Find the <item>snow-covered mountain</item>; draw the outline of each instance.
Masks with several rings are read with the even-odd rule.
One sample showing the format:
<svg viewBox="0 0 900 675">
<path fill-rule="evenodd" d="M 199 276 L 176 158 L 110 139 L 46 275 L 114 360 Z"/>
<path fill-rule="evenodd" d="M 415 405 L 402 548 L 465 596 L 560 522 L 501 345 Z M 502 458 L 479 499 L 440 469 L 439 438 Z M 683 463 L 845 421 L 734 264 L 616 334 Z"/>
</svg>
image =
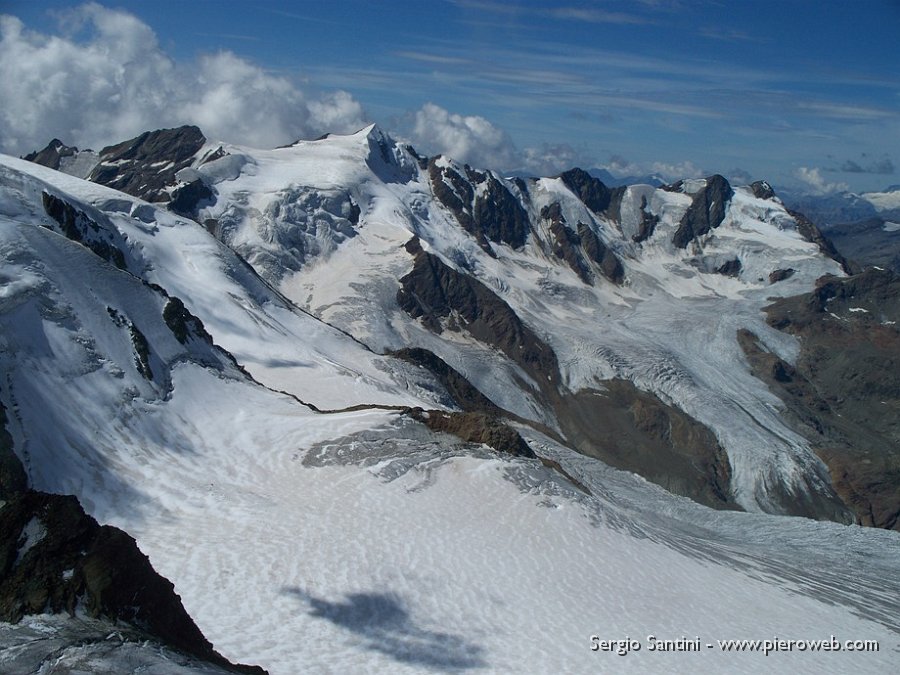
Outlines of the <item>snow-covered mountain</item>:
<svg viewBox="0 0 900 675">
<path fill-rule="evenodd" d="M 27 160 L 0 159 L 0 250 L 2 254 L 0 392 L 11 446 L 33 489 L 77 495 L 91 516 L 130 532 L 158 571 L 172 581 L 194 620 L 224 657 L 282 672 L 466 670 L 552 672 L 608 668 L 650 672 L 708 667 L 755 673 L 761 655 L 720 650 L 718 639 L 879 639 L 882 651 L 864 654 L 778 653 L 774 668 L 794 672 L 841 665 L 882 673 L 895 661 L 900 619 L 897 533 L 840 524 L 855 521 L 896 528 L 898 506 L 846 460 L 863 452 L 892 472 L 897 450 L 875 452 L 805 428 L 826 414 L 797 404 L 800 379 L 827 390 L 807 364 L 803 331 L 825 319 L 842 329 L 878 308 L 878 345 L 895 345 L 897 304 L 863 305 L 863 294 L 894 293 L 895 280 L 858 282 L 813 224 L 785 209 L 766 183 L 732 187 L 721 175 L 664 186 L 608 186 L 577 168 L 552 178 L 508 178 L 398 145 L 376 127 L 265 151 L 208 141 L 195 127 L 153 132 L 90 155 L 55 143 Z M 821 291 L 822 275 L 832 275 L 831 299 L 788 322 L 772 301 Z M 702 653 L 676 657 L 651 649 L 649 636 L 700 639 Z M 636 638 L 644 648 L 625 657 L 591 651 L 591 635 L 604 639 Z M 900 397 L 887 385 L 877 390 L 888 420 Z M 856 407 L 844 406 L 850 423 L 867 424 Z M 897 448 L 896 424 L 877 431 Z"/>
</svg>

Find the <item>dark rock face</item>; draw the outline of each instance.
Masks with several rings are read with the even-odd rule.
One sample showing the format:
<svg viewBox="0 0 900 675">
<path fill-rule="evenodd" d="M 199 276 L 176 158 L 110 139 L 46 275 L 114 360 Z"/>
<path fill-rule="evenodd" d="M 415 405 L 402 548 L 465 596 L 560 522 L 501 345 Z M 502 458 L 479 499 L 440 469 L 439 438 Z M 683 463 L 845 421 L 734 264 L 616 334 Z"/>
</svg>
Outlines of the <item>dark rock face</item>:
<svg viewBox="0 0 900 675">
<path fill-rule="evenodd" d="M 725 276 L 734 277 L 738 277 L 742 269 L 742 264 L 740 259 L 736 258 L 727 261 L 716 268 L 716 272 Z"/>
<path fill-rule="evenodd" d="M 207 141 L 197 126 L 184 126 L 177 128 L 146 132 L 135 138 L 100 150 L 100 162 L 87 179 L 153 202 L 165 202 L 171 199 L 166 189 L 176 185 L 175 174 L 192 163 L 196 154 Z"/>
<path fill-rule="evenodd" d="M 7 422 L 6 409 L 0 401 L 0 502 L 6 501 L 23 492 L 27 489 L 27 476 L 21 462 L 15 453 L 13 440 L 7 429 Z"/>
<path fill-rule="evenodd" d="M 524 245 L 530 230 L 530 225 L 527 214 L 515 196 L 491 174 L 474 171 L 467 167 L 465 177 L 451 167 L 438 165 L 437 158 L 432 158 L 428 165 L 429 176 L 434 196 L 452 213 L 465 231 L 472 235 L 486 252 L 495 255 L 489 242 L 506 243 L 515 249 Z M 487 183 L 484 192 L 476 198 L 475 186 Z"/>
<path fill-rule="evenodd" d="M 592 276 L 580 252 L 582 241 L 580 236 L 566 227 L 559 203 L 555 202 L 541 209 L 541 218 L 550 222 L 550 231 L 553 237 L 553 254 L 564 260 L 583 282 L 589 285 L 593 283 Z"/>
<path fill-rule="evenodd" d="M 832 243 L 821 231 L 814 223 L 801 213 L 787 208 L 788 213 L 796 220 L 799 234 L 808 241 L 816 244 L 822 253 L 839 264 L 845 273 L 852 274 L 861 271 L 857 266 L 851 263 L 840 253 L 837 250 Z"/>
<path fill-rule="evenodd" d="M 559 176 L 567 187 L 592 211 L 598 215 L 604 215 L 616 221 L 620 220 L 620 213 L 621 201 L 626 189 L 624 186 L 610 189 L 601 181 L 580 168 L 574 168 L 563 173 Z"/>
<path fill-rule="evenodd" d="M 755 181 L 750 186 L 751 190 L 755 197 L 762 199 L 771 199 L 775 197 L 775 191 L 767 181 Z"/>
<path fill-rule="evenodd" d="M 745 332 L 738 337 L 755 373 L 786 403 L 788 421 L 806 438 L 830 470 L 835 491 L 861 524 L 900 530 L 900 350 L 900 277 L 889 272 L 870 270 L 849 278 L 824 277 L 812 293 L 779 300 L 765 309 L 769 325 L 800 337 L 801 352 L 794 366 L 785 363 L 759 345 L 755 335 Z"/>
<path fill-rule="evenodd" d="M 647 211 L 647 201 L 646 196 L 642 196 L 640 209 L 641 211 L 641 220 L 638 227 L 638 232 L 632 238 L 633 242 L 640 243 L 650 238 L 653 234 L 660 219 L 658 216 Z"/>
<path fill-rule="evenodd" d="M 772 284 L 785 280 L 789 278 L 795 274 L 795 270 L 792 268 L 782 269 L 774 270 L 769 276 L 769 283 Z"/>
<path fill-rule="evenodd" d="M 578 232 L 583 248 L 588 257 L 598 265 L 603 276 L 614 283 L 621 284 L 624 279 L 624 269 L 621 262 L 614 254 L 586 224 L 578 223 Z"/>
<path fill-rule="evenodd" d="M 130 623 L 177 649 L 221 666 L 231 666 L 209 643 L 184 609 L 170 582 L 157 574 L 131 537 L 116 528 L 100 525 L 83 511 L 75 497 L 46 494 L 29 490 L 5 504 L 0 511 L 0 620 L 16 623 L 28 614 L 68 612 L 72 616 L 78 606 L 90 616 Z M 243 667 L 243 672 L 263 673 L 261 669 Z"/>
<path fill-rule="evenodd" d="M 659 189 L 669 192 L 683 192 L 684 188 L 684 180 L 679 180 L 673 183 L 661 185 Z"/>
<path fill-rule="evenodd" d="M 554 202 L 541 210 L 541 218 L 550 222 L 550 231 L 553 237 L 553 253 L 567 263 L 586 284 L 593 285 L 593 275 L 589 261 L 595 263 L 604 277 L 619 285 L 624 279 L 624 269 L 621 262 L 609 248 L 604 244 L 590 227 L 579 221 L 576 233 L 567 227 L 558 202 Z"/>
<path fill-rule="evenodd" d="M 519 248 L 524 245 L 531 228 L 527 214 L 519 202 L 502 183 L 488 173 L 485 178 L 487 186 L 483 194 L 475 198 L 473 209 L 473 218 L 475 227 L 484 234 L 490 241 L 507 243 L 513 248 Z"/>
<path fill-rule="evenodd" d="M 640 390 L 627 380 L 612 380 L 603 382 L 604 391 L 586 390 L 558 397 L 554 405 L 562 432 L 581 453 L 598 458 L 614 467 L 634 472 L 676 494 L 683 495 L 714 508 L 737 509 L 730 489 L 730 465 L 726 454 L 711 431 L 679 410 L 665 404 L 654 395 Z"/>
<path fill-rule="evenodd" d="M 213 341 L 211 336 L 206 330 L 201 320 L 197 317 L 190 313 L 179 298 L 172 296 L 167 299 L 163 312 L 163 319 L 178 341 L 182 344 L 186 344 L 192 339 L 199 339 L 212 345 Z"/>
<path fill-rule="evenodd" d="M 560 220 L 551 220 L 550 231 L 554 238 L 554 247 L 553 251 L 556 256 L 562 258 L 576 273 L 583 282 L 592 286 L 592 277 L 585 264 L 579 252 L 582 240 L 578 234 L 569 229 Z"/>
<path fill-rule="evenodd" d="M 485 444 L 501 453 L 521 457 L 536 458 L 535 454 L 517 432 L 497 417 L 478 412 L 464 412 L 424 411 L 420 409 L 411 409 L 409 415 L 434 431 L 453 434 L 466 442 Z"/>
<path fill-rule="evenodd" d="M 116 238 L 109 233 L 114 229 L 102 227 L 89 216 L 62 199 L 43 191 L 42 201 L 45 212 L 59 225 L 62 232 L 66 237 L 84 245 L 100 257 L 123 270 L 127 268 L 125 255 L 117 245 Z"/>
<path fill-rule="evenodd" d="M 422 348 L 405 348 L 389 353 L 394 357 L 425 368 L 434 375 L 444 387 L 460 408 L 467 412 L 481 412 L 496 416 L 501 414 L 502 410 L 485 396 L 461 374 L 432 352 Z"/>
<path fill-rule="evenodd" d="M 205 184 L 200 178 L 178 187 L 172 192 L 172 198 L 169 204 L 169 209 L 179 215 L 196 220 L 200 208 L 211 205 L 215 202 L 215 195 L 212 189 Z"/>
<path fill-rule="evenodd" d="M 724 220 L 727 205 L 733 195 L 733 190 L 727 180 L 722 176 L 717 174 L 707 178 L 706 186 L 694 194 L 692 203 L 682 218 L 673 238 L 673 242 L 677 248 L 686 248 L 690 242 L 718 227 Z"/>
<path fill-rule="evenodd" d="M 130 334 L 134 351 L 134 358 L 135 364 L 140 374 L 146 379 L 151 381 L 154 379 L 149 360 L 150 354 L 150 349 L 148 341 L 144 335 L 133 322 L 113 308 L 107 306 L 107 311 L 116 326 L 121 328 L 127 327 Z"/>
<path fill-rule="evenodd" d="M 531 331 L 505 302 L 478 280 L 453 270 L 434 255 L 423 251 L 416 237 L 407 244 L 407 250 L 414 255 L 414 269 L 400 280 L 401 287 L 397 295 L 398 305 L 414 319 L 421 319 L 426 327 L 437 333 L 442 332 L 441 320 L 456 315 L 464 321 L 467 331 L 477 339 L 497 348 L 535 377 L 543 385 L 555 385 L 559 380 L 557 359 L 554 351 Z"/>
<path fill-rule="evenodd" d="M 59 139 L 54 138 L 50 142 L 44 149 L 30 153 L 24 156 L 23 159 L 57 170 L 60 168 L 60 162 L 63 157 L 71 157 L 78 153 L 78 148 L 64 145 Z"/>
</svg>

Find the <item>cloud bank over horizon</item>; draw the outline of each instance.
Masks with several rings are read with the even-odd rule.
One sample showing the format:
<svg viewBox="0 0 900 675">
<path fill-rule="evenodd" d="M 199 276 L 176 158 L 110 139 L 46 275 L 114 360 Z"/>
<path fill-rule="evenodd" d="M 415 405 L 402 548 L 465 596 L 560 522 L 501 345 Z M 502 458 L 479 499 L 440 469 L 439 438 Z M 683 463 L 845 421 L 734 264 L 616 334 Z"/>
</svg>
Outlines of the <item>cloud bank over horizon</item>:
<svg viewBox="0 0 900 675">
<path fill-rule="evenodd" d="M 226 50 L 205 54 L 189 61 L 177 61 L 163 49 L 153 29 L 132 13 L 90 2 L 57 15 L 58 29 L 55 35 L 31 30 L 17 17 L 0 14 L 0 97 L 5 103 L 0 112 L 0 151 L 19 156 L 41 148 L 54 136 L 67 144 L 96 150 L 153 129 L 195 124 L 210 138 L 254 147 L 269 148 L 328 133 L 351 133 L 371 122 L 360 102 L 345 90 L 324 91 L 302 86 L 287 76 L 272 74 L 259 65 Z M 560 172 L 577 165 L 587 168 L 601 164 L 564 143 L 518 148 L 506 131 L 482 116 L 458 114 L 428 101 L 387 131 L 429 154 L 443 154 L 478 167 L 545 175 Z M 681 167 L 658 164 L 648 170 L 670 174 Z M 620 173 L 624 165 L 618 156 L 607 165 L 613 173 Z M 638 165 L 627 164 L 632 173 L 643 171 Z M 698 170 L 687 162 L 693 175 Z"/>
<path fill-rule="evenodd" d="M 510 35 L 498 33 L 487 41 L 471 21 L 494 20 L 493 29 L 507 25 L 501 4 L 421 6 L 402 14 L 411 22 L 436 12 L 462 31 L 460 40 L 436 41 L 427 30 L 418 35 L 377 22 L 382 16 L 361 3 L 353 11 L 371 13 L 353 23 L 324 6 L 308 17 L 236 7 L 212 17 L 188 6 L 202 21 L 219 20 L 210 31 L 240 28 L 242 34 L 198 33 L 184 17 L 134 2 L 128 11 L 91 2 L 70 8 L 6 14 L 0 18 L 0 151 L 19 156 L 44 147 L 53 136 L 70 145 L 97 150 L 153 129 L 196 124 L 210 139 L 266 149 L 331 133 L 351 133 L 373 122 L 426 155 L 442 154 L 479 168 L 530 175 L 554 175 L 570 168 L 604 169 L 617 178 L 656 175 L 666 181 L 719 173 L 742 182 L 758 179 L 811 191 L 833 192 L 859 185 L 878 186 L 881 177 L 895 174 L 893 157 L 860 141 L 875 127 L 889 136 L 897 117 L 884 106 L 840 105 L 819 92 L 785 98 L 783 74 L 762 65 L 725 68 L 694 57 L 668 60 L 646 53 L 559 40 L 560 34 L 580 38 L 585 26 L 612 26 L 611 38 L 653 29 L 652 21 L 620 21 L 621 17 L 523 13 Z M 510 39 L 548 26 L 560 29 L 538 42 Z M 791 77 L 832 83 L 831 75 L 805 72 Z M 333 52 L 334 34 L 355 39 Z M 637 14 L 648 19 L 655 15 L 647 7 Z M 690 19 L 687 9 L 670 15 Z M 778 151 L 766 151 L 776 137 Z M 68 0 L 54 0 L 57 7 L 66 7 Z M 180 44 L 197 50 L 179 51 Z"/>
<path fill-rule="evenodd" d="M 132 14 L 89 2 L 59 17 L 61 35 L 48 35 L 29 30 L 16 16 L 0 16 L 0 98 L 5 102 L 0 112 L 0 149 L 15 155 L 41 148 L 55 135 L 67 143 L 96 149 L 155 128 L 195 123 L 207 134 L 225 141 L 267 148 L 328 132 L 344 133 L 357 130 L 367 123 L 362 106 L 348 92 L 338 91 L 310 95 L 289 79 L 266 72 L 263 68 L 228 51 L 206 54 L 191 62 L 178 62 L 165 53 L 152 29 Z"/>
</svg>

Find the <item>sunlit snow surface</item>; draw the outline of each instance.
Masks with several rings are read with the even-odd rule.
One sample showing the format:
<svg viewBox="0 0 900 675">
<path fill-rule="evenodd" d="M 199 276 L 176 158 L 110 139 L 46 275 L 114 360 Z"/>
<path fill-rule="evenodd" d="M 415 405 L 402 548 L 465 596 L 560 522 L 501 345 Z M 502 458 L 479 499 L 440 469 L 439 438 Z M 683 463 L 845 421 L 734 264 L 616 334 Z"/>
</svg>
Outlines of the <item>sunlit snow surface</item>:
<svg viewBox="0 0 900 675">
<path fill-rule="evenodd" d="M 208 374 L 185 369 L 177 372 L 173 400 L 158 413 L 189 442 L 191 451 L 163 451 L 177 440 L 161 430 L 156 451 L 137 456 L 131 466 L 122 452 L 115 475 L 139 494 L 117 495 L 88 481 L 82 493 L 108 501 L 103 516 L 132 533 L 161 573 L 174 580 L 186 606 L 215 645 L 229 658 L 262 664 L 274 672 L 414 672 L 458 670 L 547 673 L 634 669 L 639 672 L 682 672 L 714 666 L 731 672 L 819 672 L 836 668 L 888 673 L 900 649 L 900 586 L 896 574 L 900 543 L 895 533 L 767 516 L 715 513 L 543 442 L 595 495 L 589 498 L 534 461 L 499 459 L 482 450 L 462 450 L 449 439 L 439 445 L 386 412 L 364 412 L 325 416 L 306 415 L 295 403 L 237 383 L 212 383 Z M 750 637 L 878 639 L 883 649 L 877 654 L 727 654 L 705 648 L 702 654 L 594 654 L 588 649 L 590 637 L 700 637 L 705 641 Z"/>
<path fill-rule="evenodd" d="M 275 675 L 296 673 L 509 672 L 894 672 L 900 662 L 900 537 L 891 532 L 755 514 L 715 512 L 572 452 L 527 429 L 521 430 L 538 454 L 558 460 L 591 494 L 533 460 L 510 459 L 430 433 L 391 410 L 315 414 L 291 395 L 329 408 L 356 403 L 431 404 L 435 395 L 342 334 L 289 306 L 198 226 L 97 186 L 4 157 L 0 220 L 3 284 L 0 289 L 0 385 L 11 432 L 37 489 L 77 494 L 94 517 L 129 531 L 160 573 L 172 580 L 187 609 L 219 651 L 234 661 L 262 664 Z M 629 373 L 693 411 L 715 402 L 698 398 L 704 378 L 729 393 L 730 401 L 713 409 L 719 432 L 739 402 L 761 412 L 775 403 L 741 372 L 718 373 L 736 328 L 748 321 L 765 331 L 758 309 L 765 294 L 802 288 L 811 279 L 791 280 L 787 290 L 738 286 L 734 280 L 686 278 L 682 289 L 638 303 L 638 289 L 579 288 L 560 271 L 527 273 L 525 253 L 505 251 L 496 263 L 479 258 L 480 271 L 528 321 L 562 323 L 572 320 L 549 302 L 529 306 L 529 291 L 536 283 L 607 297 L 609 352 L 585 338 L 554 341 L 570 382 L 590 382 L 594 374 Z M 102 209 L 131 242 L 133 270 L 178 296 L 258 380 L 283 394 L 249 381 L 206 345 L 178 345 L 160 321 L 161 299 L 146 286 L 39 224 L 49 225 L 39 206 L 44 184 Z M 332 264 L 385 270 L 409 265 L 408 255 L 390 256 L 410 232 L 367 214 L 359 235 L 339 247 Z M 725 653 L 704 645 L 727 639 L 830 639 L 880 641 L 878 653 Z M 168 378 L 148 383 L 135 368 L 128 336 L 109 318 L 111 304 L 141 327 L 153 347 L 153 362 Z M 669 639 L 700 637 L 701 653 L 650 653 L 648 635 Z M 590 651 L 592 634 L 604 640 L 636 638 L 644 647 L 626 656 Z M 398 340 L 414 328 L 389 315 L 381 324 L 361 320 L 376 335 Z M 633 284 L 652 283 L 674 253 L 660 250 L 658 267 L 634 261 Z M 345 298 L 346 289 L 323 289 L 343 301 L 324 317 L 337 320 L 379 279 L 374 274 L 368 286 Z M 676 295 L 688 296 L 697 314 L 675 316 L 664 310 Z M 715 295 L 750 298 L 734 315 L 723 316 Z M 368 260 L 357 246 L 364 235 L 383 247 Z M 770 347 L 789 357 L 796 346 L 769 333 Z M 799 255 L 812 256 L 807 244 L 793 237 Z M 586 370 L 587 354 L 608 364 Z M 764 208 L 748 197 L 737 197 L 747 209 Z M 400 188 L 375 181 L 375 192 Z M 386 303 L 387 286 L 370 300 Z M 471 364 L 484 356 L 471 345 Z"/>
<path fill-rule="evenodd" d="M 202 215 L 228 221 L 235 229 L 233 240 L 250 260 L 270 248 L 260 238 L 297 225 L 265 214 L 282 213 L 308 192 L 344 190 L 362 210 L 357 235 L 292 269 L 273 270 L 261 262 L 257 269 L 297 304 L 355 336 L 377 351 L 416 344 L 435 351 L 501 407 L 544 424 L 555 424 L 517 382 L 530 380 L 515 364 L 463 334 L 447 330 L 438 337 L 400 311 L 395 300 L 400 278 L 412 268 L 412 259 L 402 246 L 414 235 L 450 265 L 463 268 L 496 292 L 558 355 L 565 384 L 572 391 L 597 385 L 598 380 L 622 377 L 674 404 L 713 430 L 729 456 L 735 500 L 746 509 L 779 512 L 783 507 L 770 495 L 773 485 L 800 496 L 828 485 L 827 469 L 804 440 L 780 420 L 781 403 L 749 370 L 735 336 L 739 328 L 748 328 L 761 337 L 766 347 L 791 363 L 799 350 L 793 339 L 766 326 L 761 309 L 771 298 L 807 292 L 824 273 L 841 274 L 840 267 L 799 234 L 795 222 L 779 203 L 754 197 L 748 188 L 736 188 L 723 224 L 699 244 L 680 251 L 671 238 L 691 200 L 690 195 L 632 185 L 622 199 L 620 224 L 595 215 L 556 177 L 531 182 L 525 206 L 538 226 L 520 251 L 495 243 L 496 259 L 489 257 L 431 194 L 427 172 L 417 170 L 412 156 L 386 139 L 376 127 L 348 136 L 336 136 L 269 151 L 227 146 L 232 155 L 197 169 L 215 183 L 220 199 Z M 539 216 L 542 208 L 557 201 L 570 228 L 586 222 L 624 262 L 627 281 L 621 289 L 601 279 L 589 287 L 552 253 L 549 233 Z M 631 240 L 639 224 L 642 197 L 661 219 L 652 238 L 639 245 Z M 743 264 L 739 280 L 713 273 L 712 269 L 737 255 Z M 767 279 L 772 270 L 796 267 L 793 277 L 772 286 Z M 331 225 L 322 215 L 316 236 L 327 238 Z M 688 181 L 687 192 L 699 190 L 705 181 Z M 229 164 L 223 175 L 219 163 Z"/>
</svg>

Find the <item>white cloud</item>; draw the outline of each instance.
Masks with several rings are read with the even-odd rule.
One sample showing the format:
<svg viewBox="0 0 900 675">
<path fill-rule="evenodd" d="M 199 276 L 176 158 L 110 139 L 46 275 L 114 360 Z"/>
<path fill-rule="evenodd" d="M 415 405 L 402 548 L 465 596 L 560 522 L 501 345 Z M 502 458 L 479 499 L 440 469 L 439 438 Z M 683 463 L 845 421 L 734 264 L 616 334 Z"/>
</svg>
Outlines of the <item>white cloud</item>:
<svg viewBox="0 0 900 675">
<path fill-rule="evenodd" d="M 432 103 L 426 103 L 415 115 L 411 142 L 427 154 L 444 154 L 458 161 L 468 163 L 476 167 L 495 168 L 508 168 L 518 164 L 516 148 L 507 134 L 483 117 L 477 116 L 464 116 L 452 113 Z"/>
<path fill-rule="evenodd" d="M 576 166 L 589 167 L 594 161 L 567 144 L 545 144 L 520 150 L 505 131 L 481 116 L 466 116 L 450 112 L 434 103 L 427 103 L 414 114 L 409 141 L 420 151 L 429 155 L 442 154 L 481 169 L 491 169 L 499 171 L 519 171 L 539 176 L 554 175 Z"/>
<path fill-rule="evenodd" d="M 568 144 L 544 144 L 539 147 L 527 147 L 522 152 L 523 168 L 534 175 L 541 176 L 555 175 L 577 166 L 584 169 L 592 168 L 597 162 Z"/>
<path fill-rule="evenodd" d="M 801 167 L 794 172 L 794 177 L 803 183 L 805 188 L 813 194 L 822 195 L 848 191 L 849 187 L 847 183 L 839 182 L 828 183 L 821 175 L 820 169 L 816 167 L 813 168 Z"/>
<path fill-rule="evenodd" d="M 654 162 L 651 166 L 651 173 L 658 174 L 669 180 L 673 180 L 702 177 L 707 175 L 701 168 L 696 167 L 691 161 L 686 161 L 675 164 L 660 162 Z"/>
<path fill-rule="evenodd" d="M 226 50 L 185 63 L 172 59 L 161 48 L 152 29 L 130 13 L 88 3 L 60 17 L 68 34 L 48 35 L 28 30 L 16 16 L 0 16 L 0 131 L 0 150 L 18 155 L 41 147 L 55 135 L 65 142 L 95 149 L 151 129 L 195 123 L 211 138 L 267 148 L 328 132 L 352 132 L 366 124 L 362 106 L 344 91 L 312 96 L 298 88 L 290 79 L 272 74 Z"/>
</svg>

